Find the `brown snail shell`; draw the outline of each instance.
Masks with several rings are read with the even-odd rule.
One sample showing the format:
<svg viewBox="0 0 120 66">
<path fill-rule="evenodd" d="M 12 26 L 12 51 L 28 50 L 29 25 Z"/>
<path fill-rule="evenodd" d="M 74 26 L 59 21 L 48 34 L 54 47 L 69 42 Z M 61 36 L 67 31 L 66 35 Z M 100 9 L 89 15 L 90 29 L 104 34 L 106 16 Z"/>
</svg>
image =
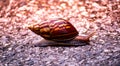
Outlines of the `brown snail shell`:
<svg viewBox="0 0 120 66">
<path fill-rule="evenodd" d="M 90 37 L 93 36 L 94 33 L 89 34 L 91 35 L 85 36 L 78 36 L 78 32 L 72 24 L 66 20 L 61 18 L 57 18 L 59 19 L 55 19 L 48 22 L 45 22 L 40 24 L 36 24 L 28 27 L 30 30 L 39 35 L 45 39 L 48 40 L 52 40 L 49 42 L 54 42 L 52 41 L 58 42 L 62 42 L 60 43 L 68 41 L 75 39 L 73 40 L 87 41 L 88 42 Z"/>
</svg>

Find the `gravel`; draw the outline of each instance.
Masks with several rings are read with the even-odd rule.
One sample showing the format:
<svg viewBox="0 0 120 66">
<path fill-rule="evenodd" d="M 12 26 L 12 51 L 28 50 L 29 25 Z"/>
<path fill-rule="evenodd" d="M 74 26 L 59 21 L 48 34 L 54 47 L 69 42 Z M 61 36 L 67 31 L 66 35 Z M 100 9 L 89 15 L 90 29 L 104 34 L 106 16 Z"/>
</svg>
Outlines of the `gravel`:
<svg viewBox="0 0 120 66">
<path fill-rule="evenodd" d="M 106 0 L 100 0 L 102 1 L 95 0 L 85 1 L 73 0 L 59 0 L 61 1 L 54 0 L 34 1 L 24 0 L 14 1 L 16 0 L 5 1 L 1 0 L 0 3 L 0 14 L 0 62 L 0 66 L 120 66 L 120 4 L 119 6 L 120 2 L 119 0 L 110 1 Z M 76 27 L 80 34 L 85 34 L 91 32 L 95 30 L 96 34 L 92 37 L 91 36 L 89 44 L 81 46 L 50 46 L 44 47 L 34 46 L 33 44 L 40 41 L 43 38 L 39 36 L 30 31 L 26 26 L 26 25 L 43 22 L 43 21 L 53 19 L 51 18 L 56 18 L 58 17 L 66 19 L 67 19 Z"/>
</svg>

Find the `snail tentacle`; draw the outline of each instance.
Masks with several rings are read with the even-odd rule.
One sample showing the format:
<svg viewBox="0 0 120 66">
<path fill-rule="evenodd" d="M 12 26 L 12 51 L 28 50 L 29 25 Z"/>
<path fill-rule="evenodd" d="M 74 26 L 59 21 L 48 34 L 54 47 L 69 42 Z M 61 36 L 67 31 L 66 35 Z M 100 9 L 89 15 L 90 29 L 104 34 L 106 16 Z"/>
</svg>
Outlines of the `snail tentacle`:
<svg viewBox="0 0 120 66">
<path fill-rule="evenodd" d="M 74 40 L 87 41 L 91 40 L 90 39 L 96 32 L 95 31 L 90 34 L 86 36 L 76 36 Z"/>
</svg>

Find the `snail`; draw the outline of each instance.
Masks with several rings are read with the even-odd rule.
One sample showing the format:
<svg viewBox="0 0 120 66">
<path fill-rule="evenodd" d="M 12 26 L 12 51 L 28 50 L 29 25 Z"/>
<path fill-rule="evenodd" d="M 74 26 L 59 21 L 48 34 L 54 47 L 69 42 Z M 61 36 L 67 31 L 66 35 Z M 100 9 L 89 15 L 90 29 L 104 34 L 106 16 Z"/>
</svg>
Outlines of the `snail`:
<svg viewBox="0 0 120 66">
<path fill-rule="evenodd" d="M 44 38 L 40 43 L 39 46 L 43 46 L 56 45 L 79 45 L 79 44 L 74 41 L 79 41 L 88 42 L 89 42 L 89 38 L 93 36 L 94 34 L 94 32 L 86 36 L 80 36 L 78 35 L 79 33 L 73 25 L 67 20 L 61 18 L 57 18 L 57 19 L 50 20 L 49 22 L 45 22 L 40 24 L 36 24 L 28 26 L 29 29 L 36 34 L 39 35 Z M 71 40 L 75 40 L 73 41 Z"/>
</svg>

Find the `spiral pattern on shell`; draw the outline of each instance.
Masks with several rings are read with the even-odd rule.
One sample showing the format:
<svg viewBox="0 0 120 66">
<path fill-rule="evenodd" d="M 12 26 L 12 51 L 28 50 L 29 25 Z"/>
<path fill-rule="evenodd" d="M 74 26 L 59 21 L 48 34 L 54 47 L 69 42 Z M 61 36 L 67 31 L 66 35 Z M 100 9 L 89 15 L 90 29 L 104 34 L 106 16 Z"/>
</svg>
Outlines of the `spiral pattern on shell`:
<svg viewBox="0 0 120 66">
<path fill-rule="evenodd" d="M 75 38 L 78 34 L 78 32 L 75 28 L 71 23 L 64 19 L 58 18 L 59 19 L 55 19 L 48 22 L 45 22 L 41 24 L 36 24 L 29 27 L 30 30 L 39 35 L 43 37 L 44 39 L 56 41 L 62 41 L 71 40 Z"/>
</svg>

